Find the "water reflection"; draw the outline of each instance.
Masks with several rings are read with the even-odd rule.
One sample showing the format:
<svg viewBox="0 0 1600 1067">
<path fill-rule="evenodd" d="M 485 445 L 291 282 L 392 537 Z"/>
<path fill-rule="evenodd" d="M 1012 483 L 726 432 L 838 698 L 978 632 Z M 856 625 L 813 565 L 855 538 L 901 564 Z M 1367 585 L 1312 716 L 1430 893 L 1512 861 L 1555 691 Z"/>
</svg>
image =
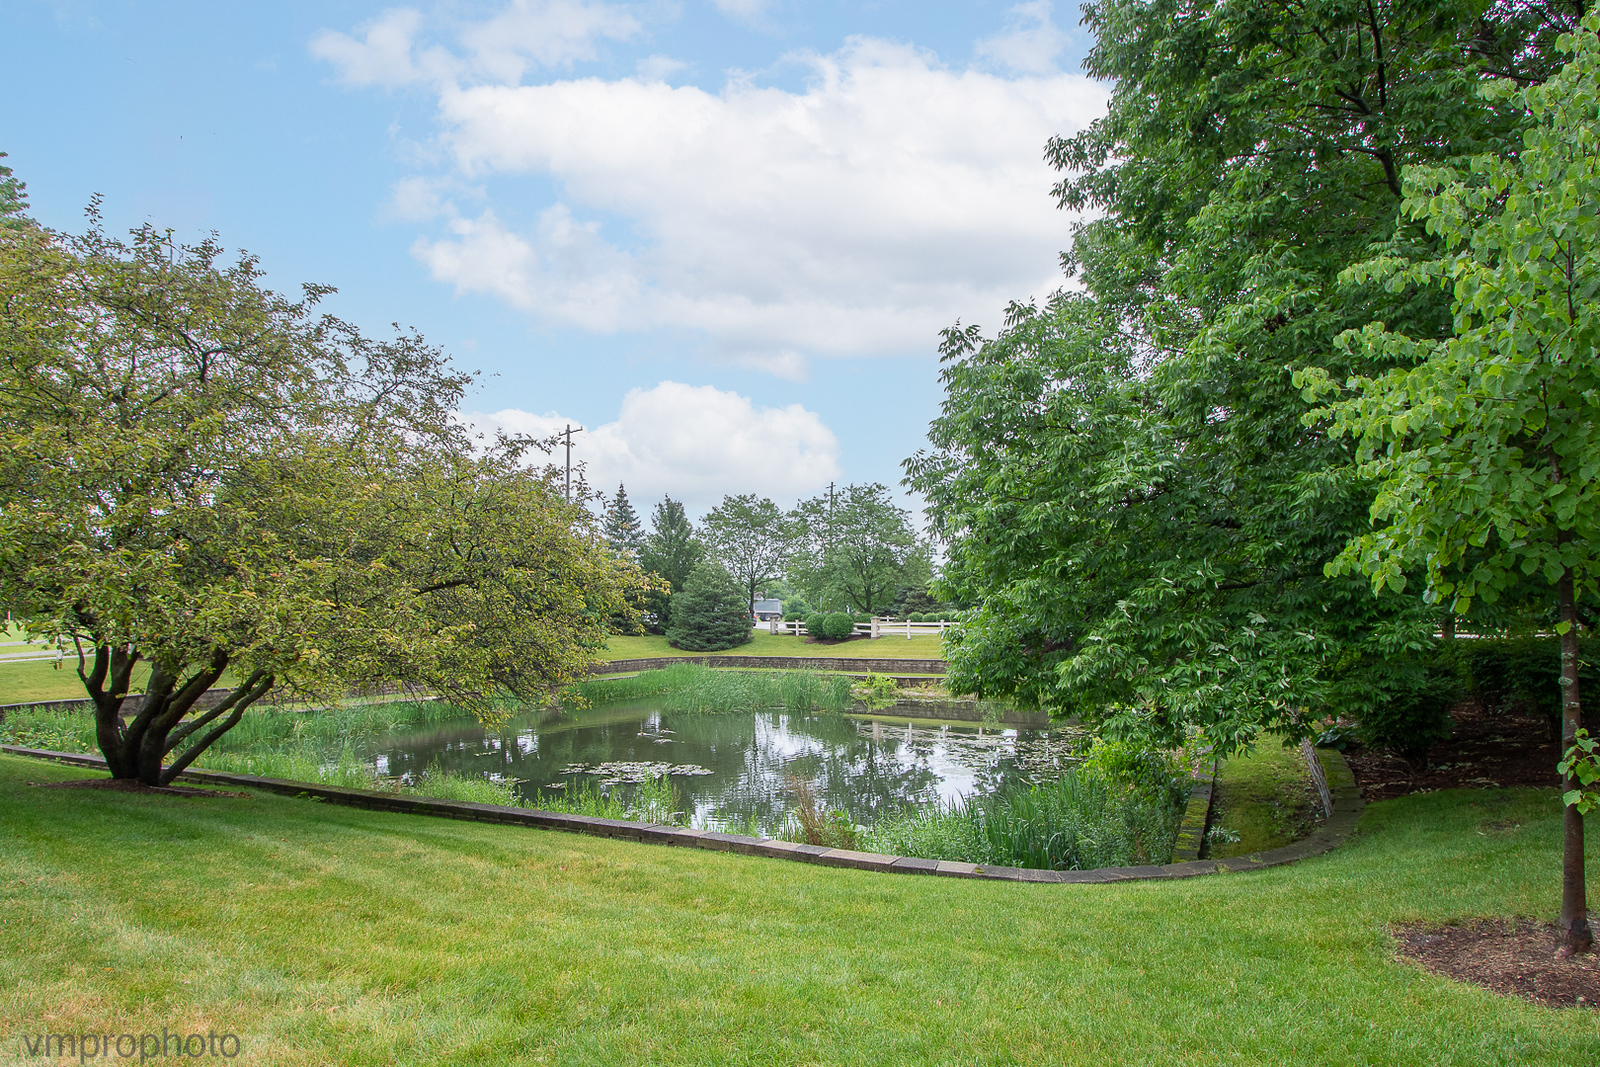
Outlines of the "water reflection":
<svg viewBox="0 0 1600 1067">
<path fill-rule="evenodd" d="M 821 802 L 869 824 L 903 809 L 992 791 L 1007 783 L 1044 780 L 1059 773 L 1087 743 L 1082 732 L 1065 728 L 1033 729 L 963 722 L 775 711 L 714 714 L 662 712 L 649 701 L 603 708 L 552 722 L 513 721 L 492 730 L 470 723 L 383 738 L 372 749 L 378 769 L 388 775 L 414 774 L 432 765 L 456 773 L 514 781 L 527 802 L 536 805 L 541 793 L 559 791 L 585 775 L 609 789 L 628 790 L 640 771 L 620 764 L 667 764 L 676 769 L 671 778 L 696 826 L 745 826 L 753 818 L 768 830 L 780 823 L 793 804 L 788 785 L 790 777 L 808 778 Z"/>
</svg>

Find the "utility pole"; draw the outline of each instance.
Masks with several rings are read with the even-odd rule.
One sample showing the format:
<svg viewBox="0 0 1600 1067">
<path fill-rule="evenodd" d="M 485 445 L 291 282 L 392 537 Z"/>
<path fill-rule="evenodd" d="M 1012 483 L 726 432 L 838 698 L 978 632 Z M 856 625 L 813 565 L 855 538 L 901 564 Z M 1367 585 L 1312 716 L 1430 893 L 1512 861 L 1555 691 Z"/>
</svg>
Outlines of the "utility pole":
<svg viewBox="0 0 1600 1067">
<path fill-rule="evenodd" d="M 582 427 L 574 428 L 568 423 L 563 434 L 565 439 L 566 461 L 565 498 L 569 504 L 571 497 L 572 447 L 572 433 L 584 431 Z"/>
</svg>

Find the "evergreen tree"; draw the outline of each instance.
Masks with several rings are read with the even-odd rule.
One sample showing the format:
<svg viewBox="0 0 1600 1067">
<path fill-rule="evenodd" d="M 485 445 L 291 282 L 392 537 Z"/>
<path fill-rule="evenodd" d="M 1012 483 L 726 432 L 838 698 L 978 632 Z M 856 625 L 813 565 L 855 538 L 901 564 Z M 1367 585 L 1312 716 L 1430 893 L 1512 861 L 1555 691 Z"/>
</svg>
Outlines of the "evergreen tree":
<svg viewBox="0 0 1600 1067">
<path fill-rule="evenodd" d="M 719 651 L 745 644 L 752 639 L 749 605 L 744 585 L 717 564 L 704 564 L 695 568 L 680 591 L 671 598 L 671 623 L 666 632 L 669 643 L 674 647 L 692 651 Z"/>
<path fill-rule="evenodd" d="M 665 581 L 668 588 L 655 590 L 646 596 L 646 611 L 655 616 L 657 630 L 663 630 L 671 620 L 671 594 L 683 588 L 694 568 L 703 558 L 705 551 L 681 503 L 666 496 L 652 511 L 652 531 L 645 539 L 639 561 L 643 570 Z"/>
<path fill-rule="evenodd" d="M 644 549 L 644 535 L 641 523 L 627 496 L 624 485 L 619 482 L 619 489 L 606 515 L 603 531 L 609 547 L 620 556 L 630 559 L 637 559 Z"/>
</svg>

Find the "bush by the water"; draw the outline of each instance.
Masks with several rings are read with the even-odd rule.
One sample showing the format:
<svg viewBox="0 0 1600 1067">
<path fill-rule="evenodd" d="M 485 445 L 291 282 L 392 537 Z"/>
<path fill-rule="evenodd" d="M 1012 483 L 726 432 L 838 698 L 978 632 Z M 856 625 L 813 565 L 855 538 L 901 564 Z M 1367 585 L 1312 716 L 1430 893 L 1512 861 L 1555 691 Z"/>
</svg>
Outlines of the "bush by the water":
<svg viewBox="0 0 1600 1067">
<path fill-rule="evenodd" d="M 719 651 L 733 648 L 751 641 L 753 636 L 750 620 L 750 604 L 746 597 L 746 590 L 724 569 L 711 565 L 702 565 L 694 570 L 685 583 L 683 589 L 671 598 L 670 621 L 666 633 L 669 645 L 691 651 Z"/>
<path fill-rule="evenodd" d="M 866 831 L 857 847 L 874 852 L 987 865 L 1059 870 L 1078 870 L 1170 861 L 1184 807 L 1167 790 L 1156 794 L 1122 784 L 1092 766 L 1071 769 L 1053 782 L 1006 790 L 892 818 Z"/>
</svg>

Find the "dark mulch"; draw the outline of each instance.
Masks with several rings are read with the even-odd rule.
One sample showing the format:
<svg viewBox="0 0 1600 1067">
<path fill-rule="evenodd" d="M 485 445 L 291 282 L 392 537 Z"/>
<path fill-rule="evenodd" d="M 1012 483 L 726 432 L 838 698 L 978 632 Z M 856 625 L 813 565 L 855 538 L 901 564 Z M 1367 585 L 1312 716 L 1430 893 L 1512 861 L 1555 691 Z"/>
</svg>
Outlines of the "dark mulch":
<svg viewBox="0 0 1600 1067">
<path fill-rule="evenodd" d="M 49 783 L 27 783 L 38 788 L 80 788 L 109 790 L 128 793 L 190 797 L 250 797 L 249 793 L 245 792 L 204 789 L 185 786 L 174 786 L 152 787 L 130 779 L 95 778 Z"/>
<path fill-rule="evenodd" d="M 1561 939 L 1556 925 L 1529 920 L 1480 920 L 1442 927 L 1419 924 L 1396 925 L 1389 928 L 1402 954 L 1431 972 L 1486 987 L 1503 995 L 1517 995 L 1549 1006 L 1600 1008 L 1600 957 L 1591 952 L 1561 960 L 1554 958 Z"/>
<path fill-rule="evenodd" d="M 1487 788 L 1516 786 L 1557 787 L 1559 780 L 1555 768 L 1560 759 L 1559 743 L 1550 738 L 1547 718 L 1506 710 L 1489 713 L 1476 701 L 1464 701 L 1451 711 L 1456 724 L 1453 736 L 1429 750 L 1427 766 L 1413 768 L 1397 755 L 1381 750 L 1353 749 L 1345 755 L 1365 799 L 1372 801 L 1446 788 Z"/>
</svg>

